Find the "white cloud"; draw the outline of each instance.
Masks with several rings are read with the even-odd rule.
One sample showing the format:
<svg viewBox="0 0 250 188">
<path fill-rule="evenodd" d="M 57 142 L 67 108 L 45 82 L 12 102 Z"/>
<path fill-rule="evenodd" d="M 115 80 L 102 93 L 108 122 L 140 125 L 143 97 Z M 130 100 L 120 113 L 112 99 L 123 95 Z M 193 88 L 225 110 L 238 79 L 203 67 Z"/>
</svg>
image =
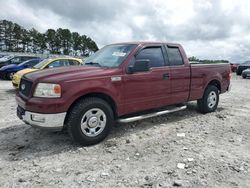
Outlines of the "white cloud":
<svg viewBox="0 0 250 188">
<path fill-rule="evenodd" d="M 170 0 L 147 0 L 143 1 L 123 0 L 108 0 L 104 1 L 100 0 L 76 0 L 72 1 L 62 0 L 6 0 L 1 2 L 0 13 L 0 19 L 7 19 L 15 22 L 28 28 L 34 27 L 43 32 L 49 28 L 68 28 L 72 31 L 76 31 L 82 34 L 86 34 L 96 41 L 100 47 L 109 43 L 126 41 L 141 40 L 151 40 L 177 42 L 182 43 L 187 52 L 188 56 L 196 56 L 200 58 L 223 59 L 229 59 L 233 61 L 242 61 L 250 59 L 250 36 L 249 32 L 250 28 L 250 2 L 246 0 L 178 0 L 174 1 Z"/>
</svg>

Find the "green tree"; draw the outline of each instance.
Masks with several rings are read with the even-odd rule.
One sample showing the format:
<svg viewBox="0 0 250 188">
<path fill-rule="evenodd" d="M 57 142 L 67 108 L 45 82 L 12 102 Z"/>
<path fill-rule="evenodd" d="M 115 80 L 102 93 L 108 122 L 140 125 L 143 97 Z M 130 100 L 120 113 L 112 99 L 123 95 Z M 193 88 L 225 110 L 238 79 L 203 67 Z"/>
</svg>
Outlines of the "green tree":
<svg viewBox="0 0 250 188">
<path fill-rule="evenodd" d="M 27 30 L 21 26 L 17 24 L 10 21 L 4 20 L 0 20 L 0 50 L 8 51 L 13 52 L 13 51 L 18 52 L 25 52 L 42 53 L 46 51 L 55 54 L 65 54 L 67 55 L 72 53 L 76 55 L 80 52 L 83 55 L 87 55 L 92 52 L 94 52 L 98 50 L 96 43 L 89 37 L 85 35 L 81 35 L 76 32 L 72 32 L 68 29 L 59 28 L 56 30 L 52 29 L 48 29 L 45 33 L 39 33 L 36 29 L 32 28 L 31 30 Z"/>
<path fill-rule="evenodd" d="M 48 29 L 45 34 L 45 40 L 48 45 L 48 50 L 49 48 L 50 53 L 58 53 L 56 50 L 56 31 L 53 29 Z"/>
</svg>

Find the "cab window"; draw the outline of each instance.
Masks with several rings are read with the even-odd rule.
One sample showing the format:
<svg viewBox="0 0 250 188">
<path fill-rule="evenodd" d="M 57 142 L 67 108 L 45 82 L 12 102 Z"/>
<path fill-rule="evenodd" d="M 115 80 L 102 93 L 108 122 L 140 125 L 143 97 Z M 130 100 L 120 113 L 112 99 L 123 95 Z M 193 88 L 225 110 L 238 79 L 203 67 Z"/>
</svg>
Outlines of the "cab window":
<svg viewBox="0 0 250 188">
<path fill-rule="evenodd" d="M 178 47 L 167 47 L 167 54 L 169 59 L 170 65 L 170 66 L 174 66 L 183 65 L 184 63 L 180 52 Z"/>
<path fill-rule="evenodd" d="M 148 47 L 144 49 L 142 49 L 136 57 L 135 60 L 149 60 L 150 62 L 149 68 L 150 67 L 161 67 L 165 65 L 164 60 L 164 59 L 161 47 L 160 46 L 158 47 Z"/>
</svg>

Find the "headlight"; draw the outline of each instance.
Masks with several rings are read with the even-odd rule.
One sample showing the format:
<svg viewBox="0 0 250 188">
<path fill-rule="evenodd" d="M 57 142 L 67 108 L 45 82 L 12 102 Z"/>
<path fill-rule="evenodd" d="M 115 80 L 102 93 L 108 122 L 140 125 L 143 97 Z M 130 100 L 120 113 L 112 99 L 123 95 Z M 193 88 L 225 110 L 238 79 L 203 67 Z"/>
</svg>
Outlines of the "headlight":
<svg viewBox="0 0 250 188">
<path fill-rule="evenodd" d="M 38 83 L 38 85 L 37 85 L 33 96 L 37 97 L 52 98 L 57 98 L 61 97 L 61 86 L 58 84 L 42 83 Z"/>
</svg>

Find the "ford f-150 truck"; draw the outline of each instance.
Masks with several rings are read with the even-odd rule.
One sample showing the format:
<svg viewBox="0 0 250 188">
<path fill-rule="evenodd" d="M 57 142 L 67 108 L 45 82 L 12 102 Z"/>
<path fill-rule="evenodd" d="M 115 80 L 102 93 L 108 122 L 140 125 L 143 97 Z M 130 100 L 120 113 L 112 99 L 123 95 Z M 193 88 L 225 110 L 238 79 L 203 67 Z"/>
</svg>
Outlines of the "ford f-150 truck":
<svg viewBox="0 0 250 188">
<path fill-rule="evenodd" d="M 122 43 L 105 46 L 86 60 L 85 65 L 72 67 L 51 69 L 25 74 L 21 80 L 19 91 L 16 96 L 18 106 L 17 111 L 18 117 L 26 123 L 35 127 L 57 129 L 67 129 L 73 139 L 83 145 L 88 145 L 95 144 L 103 140 L 107 136 L 112 125 L 116 122 L 126 123 L 172 112 L 185 109 L 187 102 L 197 100 L 199 110 L 203 113 L 212 112 L 216 110 L 219 100 L 219 95 L 226 92 L 230 87 L 230 64 L 190 64 L 184 51 L 181 45 L 177 44 L 152 42 L 133 42 L 131 43 Z"/>
</svg>

